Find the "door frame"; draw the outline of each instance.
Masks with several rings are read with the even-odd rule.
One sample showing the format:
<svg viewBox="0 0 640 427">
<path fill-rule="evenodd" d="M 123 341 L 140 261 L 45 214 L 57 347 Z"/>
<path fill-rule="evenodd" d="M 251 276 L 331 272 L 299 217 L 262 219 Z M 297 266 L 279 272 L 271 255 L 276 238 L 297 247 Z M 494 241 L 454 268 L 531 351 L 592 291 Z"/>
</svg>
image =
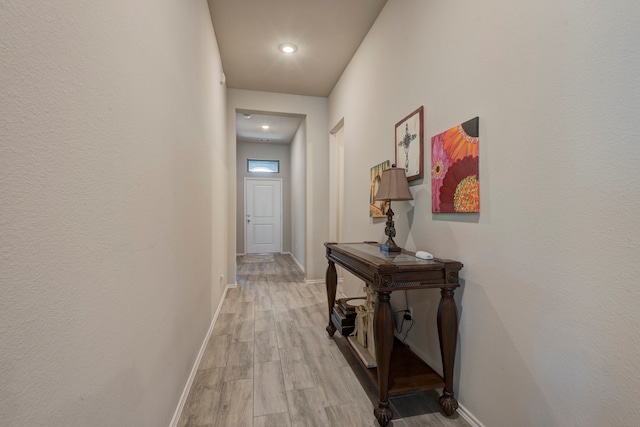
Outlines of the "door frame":
<svg viewBox="0 0 640 427">
<path fill-rule="evenodd" d="M 248 246 L 248 234 L 246 217 L 247 213 L 247 195 L 248 197 L 247 185 L 248 181 L 275 181 L 279 182 L 280 190 L 280 247 L 278 253 L 282 253 L 283 247 L 284 232 L 283 227 L 283 218 L 284 214 L 283 209 L 283 179 L 281 178 L 244 177 L 244 202 L 243 215 L 242 219 L 244 224 L 244 253 L 249 255 Z"/>
</svg>

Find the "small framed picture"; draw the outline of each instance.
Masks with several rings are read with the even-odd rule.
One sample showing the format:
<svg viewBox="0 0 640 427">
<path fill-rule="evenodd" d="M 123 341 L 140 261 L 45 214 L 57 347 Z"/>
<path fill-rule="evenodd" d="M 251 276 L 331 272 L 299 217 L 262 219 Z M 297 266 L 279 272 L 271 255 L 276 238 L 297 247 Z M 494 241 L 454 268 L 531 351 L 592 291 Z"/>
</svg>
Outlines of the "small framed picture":
<svg viewBox="0 0 640 427">
<path fill-rule="evenodd" d="M 389 201 L 378 201 L 374 200 L 380 185 L 382 173 L 385 170 L 391 168 L 391 162 L 388 160 L 375 166 L 370 169 L 370 217 L 375 218 L 386 218 L 389 207 Z"/>
<path fill-rule="evenodd" d="M 397 168 L 404 168 L 408 181 L 424 178 L 424 156 L 423 152 L 424 140 L 423 134 L 424 118 L 424 108 L 421 106 L 395 125 L 395 163 Z"/>
</svg>

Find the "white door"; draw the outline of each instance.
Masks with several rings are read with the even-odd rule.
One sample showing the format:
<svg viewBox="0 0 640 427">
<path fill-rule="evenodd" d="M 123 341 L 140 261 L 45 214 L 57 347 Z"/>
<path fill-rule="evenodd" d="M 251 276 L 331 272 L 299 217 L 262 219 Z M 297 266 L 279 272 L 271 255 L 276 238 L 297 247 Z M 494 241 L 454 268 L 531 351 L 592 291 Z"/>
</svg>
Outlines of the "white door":
<svg viewBox="0 0 640 427">
<path fill-rule="evenodd" d="M 245 178 L 245 253 L 254 253 L 282 252 L 282 179 L 261 179 Z"/>
</svg>

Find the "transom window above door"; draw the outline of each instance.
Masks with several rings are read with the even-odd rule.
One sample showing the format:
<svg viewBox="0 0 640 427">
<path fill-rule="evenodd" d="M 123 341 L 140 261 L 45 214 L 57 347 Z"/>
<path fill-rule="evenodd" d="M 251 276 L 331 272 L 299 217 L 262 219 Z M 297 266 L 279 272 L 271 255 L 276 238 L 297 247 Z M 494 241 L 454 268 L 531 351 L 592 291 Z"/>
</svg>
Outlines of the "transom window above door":
<svg viewBox="0 0 640 427">
<path fill-rule="evenodd" d="M 247 168 L 248 172 L 261 173 L 279 173 L 279 160 L 267 160 L 251 159 L 247 159 Z"/>
</svg>

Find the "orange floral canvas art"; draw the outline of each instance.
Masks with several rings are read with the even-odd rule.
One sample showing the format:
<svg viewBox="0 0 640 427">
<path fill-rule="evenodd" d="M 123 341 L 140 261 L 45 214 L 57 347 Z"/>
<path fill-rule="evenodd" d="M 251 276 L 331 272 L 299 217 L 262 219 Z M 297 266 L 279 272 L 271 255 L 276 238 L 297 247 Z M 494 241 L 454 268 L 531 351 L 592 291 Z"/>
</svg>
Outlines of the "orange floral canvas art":
<svg viewBox="0 0 640 427">
<path fill-rule="evenodd" d="M 432 213 L 478 213 L 480 209 L 479 186 L 479 117 L 474 118 L 432 137 L 431 164 L 432 199 Z"/>
</svg>

